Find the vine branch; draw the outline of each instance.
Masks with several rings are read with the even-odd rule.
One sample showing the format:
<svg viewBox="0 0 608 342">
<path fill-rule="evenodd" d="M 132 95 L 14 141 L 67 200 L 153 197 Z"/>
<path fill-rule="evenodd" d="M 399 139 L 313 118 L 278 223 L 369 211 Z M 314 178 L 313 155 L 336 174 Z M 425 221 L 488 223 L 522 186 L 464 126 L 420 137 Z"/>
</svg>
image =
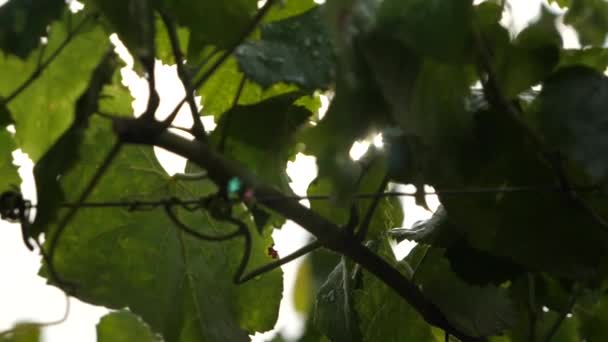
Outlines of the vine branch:
<svg viewBox="0 0 608 342">
<path fill-rule="evenodd" d="M 193 122 L 190 132 L 197 140 L 206 141 L 207 138 L 205 129 L 198 113 L 198 110 L 194 96 L 194 91 L 189 73 L 185 69 L 183 52 L 182 53 L 175 23 L 173 19 L 164 11 L 160 11 L 160 15 L 165 25 L 177 68 L 177 72 L 186 93 L 185 97 L 190 109 Z"/>
<path fill-rule="evenodd" d="M 190 141 L 170 132 L 165 131 L 149 140 L 129 140 L 137 131 L 141 131 L 141 121 L 135 120 L 121 120 L 115 122 L 114 127 L 121 141 L 125 143 L 134 143 L 157 146 L 186 158 L 207 170 L 209 178 L 221 188 L 225 187 L 232 178 L 236 177 L 242 181 L 244 187 L 252 189 L 257 195 L 258 202 L 272 210 L 294 221 L 317 237 L 319 243 L 326 248 L 346 256 L 363 267 L 376 276 L 395 291 L 419 312 L 428 323 L 440 327 L 463 341 L 485 341 L 485 339 L 470 336 L 453 326 L 434 303 L 429 301 L 422 293 L 417 286 L 387 262 L 364 246 L 351 234 L 341 229 L 328 220 L 302 205 L 296 200 L 285 197 L 281 192 L 261 182 L 247 170 L 225 158 L 211 149 L 207 145 L 197 141 Z M 274 198 L 282 200 L 268 200 L 264 198 Z"/>
</svg>

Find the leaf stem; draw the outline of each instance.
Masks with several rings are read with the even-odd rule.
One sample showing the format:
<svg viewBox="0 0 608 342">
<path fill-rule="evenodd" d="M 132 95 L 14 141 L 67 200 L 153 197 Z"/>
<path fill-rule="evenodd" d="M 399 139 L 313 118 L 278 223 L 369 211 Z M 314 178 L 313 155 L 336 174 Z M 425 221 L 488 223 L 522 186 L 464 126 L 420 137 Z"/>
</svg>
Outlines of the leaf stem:
<svg viewBox="0 0 608 342">
<path fill-rule="evenodd" d="M 190 75 L 186 71 L 184 65 L 184 57 L 180 47 L 180 44 L 175 23 L 171 17 L 164 11 L 160 11 L 160 16 L 164 23 L 168 33 L 170 43 L 177 68 L 177 72 L 186 93 L 185 97 L 190 109 L 193 122 L 191 133 L 197 140 L 206 141 L 207 138 L 205 129 L 198 112 L 198 110 L 194 96 L 194 89 L 191 83 Z"/>
<path fill-rule="evenodd" d="M 227 138 L 233 115 L 231 109 L 233 109 L 237 106 L 246 82 L 246 77 L 247 76 L 243 75 L 240 81 L 230 109 L 226 113 L 226 120 L 225 124 L 222 129 L 220 141 L 218 146 L 218 150 L 222 153 L 224 152 Z"/>
</svg>

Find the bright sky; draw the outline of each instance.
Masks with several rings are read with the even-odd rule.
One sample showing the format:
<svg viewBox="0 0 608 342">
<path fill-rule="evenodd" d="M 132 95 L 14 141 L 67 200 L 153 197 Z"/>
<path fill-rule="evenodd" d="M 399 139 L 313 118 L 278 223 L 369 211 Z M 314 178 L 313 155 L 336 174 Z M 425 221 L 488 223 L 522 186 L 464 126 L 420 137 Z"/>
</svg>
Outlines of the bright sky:
<svg viewBox="0 0 608 342">
<path fill-rule="evenodd" d="M 24 247 L 18 225 L 0 221 L 0 272 L 3 276 L 0 285 L 0 331 L 10 328 L 17 321 L 50 322 L 63 316 L 65 301 L 63 293 L 55 288 L 45 285 L 45 279 L 36 276 L 40 265 L 40 259 L 37 254 L 31 253 Z M 46 328 L 44 332 L 45 341 L 51 342 L 70 341 L 89 342 L 96 341 L 95 327 L 100 317 L 106 313 L 107 309 L 88 305 L 72 298 L 70 315 L 66 321 L 59 325 Z M 176 75 L 175 68 L 159 64 L 157 68 L 160 82 L 157 87 L 162 100 L 159 110 L 159 115 L 166 115 L 183 96 L 184 91 Z M 293 181 L 292 186 L 297 194 L 305 194 L 308 183 L 315 177 L 316 169 L 313 158 L 299 155 L 294 163 L 289 163 L 288 172 Z M 513 13 L 513 18 L 504 18 L 504 25 L 513 27 L 516 33 L 538 14 L 540 0 L 510 0 Z M 308 234 L 290 221 L 282 230 L 275 231 L 274 236 L 279 254 L 285 255 L 297 248 Z M 144 80 L 140 79 L 131 71 L 124 69 L 123 78 L 135 96 L 134 111 L 139 114 L 144 111 L 147 95 L 147 88 Z M 289 327 L 286 335 L 295 337 L 302 325 L 289 300 L 282 305 L 277 327 Z M 25 196 L 35 202 L 35 190 L 31 172 L 32 168 L 31 162 L 18 153 L 15 158 L 21 166 L 20 173 L 24 181 L 22 189 Z M 409 227 L 416 221 L 429 217 L 430 213 L 415 205 L 412 198 L 404 198 L 405 218 L 404 226 Z M 185 161 L 170 156 L 167 152 L 157 151 L 160 160 L 170 173 L 182 171 Z M 291 290 L 298 261 L 284 266 L 286 287 Z M 577 47 L 576 36 L 571 30 L 565 30 L 564 35 L 566 47 Z M 188 127 L 191 123 L 191 119 L 187 111 L 179 115 L 177 125 Z M 357 144 L 352 151 L 352 155 L 360 155 L 365 148 L 366 144 Z M 398 251 L 397 255 L 404 256 L 411 246 L 404 244 Z M 205 127 L 213 127 L 213 121 L 205 117 Z M 287 292 L 283 297 L 290 299 L 291 295 Z M 436 199 L 430 201 L 436 206 Z M 7 1 L 0 0 L 0 5 Z"/>
</svg>

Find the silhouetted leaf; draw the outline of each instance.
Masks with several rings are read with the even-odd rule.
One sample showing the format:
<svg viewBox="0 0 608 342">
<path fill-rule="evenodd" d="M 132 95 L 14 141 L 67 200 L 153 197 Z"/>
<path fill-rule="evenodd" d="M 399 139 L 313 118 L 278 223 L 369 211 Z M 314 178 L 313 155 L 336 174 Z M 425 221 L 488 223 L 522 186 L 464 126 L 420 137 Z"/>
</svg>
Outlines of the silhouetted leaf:
<svg viewBox="0 0 608 342">
<path fill-rule="evenodd" d="M 16 56 L 22 59 L 26 59 L 30 54 L 34 50 L 41 45 L 41 38 L 47 36 L 47 28 L 55 20 L 60 18 L 62 11 L 66 9 L 66 3 L 62 0 L 33 1 L 29 0 L 11 0 L 4 4 L 0 8 L 0 48 L 5 52 Z"/>
</svg>

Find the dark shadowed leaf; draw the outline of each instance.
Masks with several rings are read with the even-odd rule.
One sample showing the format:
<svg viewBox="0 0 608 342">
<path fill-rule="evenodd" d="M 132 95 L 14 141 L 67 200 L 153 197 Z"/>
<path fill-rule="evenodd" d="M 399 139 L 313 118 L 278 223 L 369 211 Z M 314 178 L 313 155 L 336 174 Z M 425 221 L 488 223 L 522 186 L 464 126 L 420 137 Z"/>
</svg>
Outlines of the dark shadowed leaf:
<svg viewBox="0 0 608 342">
<path fill-rule="evenodd" d="M 238 105 L 222 115 L 217 127 L 211 137 L 212 142 L 217 146 L 221 141 L 223 136 L 226 136 L 226 142 L 225 151 L 228 156 L 246 165 L 262 179 L 284 191 L 290 194 L 289 180 L 285 170 L 287 162 L 295 153 L 295 133 L 313 113 L 302 107 L 293 103 L 305 94 L 298 92 L 293 92 L 282 95 L 273 97 L 253 105 Z"/>
<path fill-rule="evenodd" d="M 238 47 L 236 54 L 240 68 L 247 76 L 265 88 L 280 82 L 298 85 L 305 89 L 326 89 L 331 85 L 335 71 L 333 50 L 322 19 L 321 8 L 314 8 L 306 13 L 280 21 L 271 23 L 262 27 L 261 40 L 248 42 Z"/>
<path fill-rule="evenodd" d="M 506 290 L 493 286 L 482 287 L 469 285 L 456 276 L 451 270 L 448 260 L 444 256 L 444 252 L 441 248 L 427 247 L 419 244 L 415 249 L 428 249 L 419 260 L 420 253 L 413 251 L 407 259 L 412 265 L 416 265 L 414 278 L 425 295 L 440 308 L 440 309 L 453 324 L 473 336 L 487 336 L 497 334 L 511 327 L 517 318 L 513 304 L 509 298 Z"/>
<path fill-rule="evenodd" d="M 363 340 L 367 342 L 382 341 L 407 341 L 436 342 L 443 341 L 432 334 L 431 328 L 411 306 L 401 299 L 395 292 L 373 275 L 368 272 L 363 272 L 363 284 L 361 289 L 356 290 L 354 294 L 355 306 L 358 317 Z M 383 242 L 379 250 L 380 255 L 403 273 L 408 274 L 407 266 L 401 263 L 397 263 L 387 242 Z"/>
<path fill-rule="evenodd" d="M 431 2 L 424 0 L 405 1 L 395 0 L 383 1 L 379 11 L 378 28 L 386 34 L 401 41 L 418 54 L 446 62 L 455 63 L 471 59 L 472 34 L 471 29 L 472 0 L 435 0 Z"/>
<path fill-rule="evenodd" d="M 352 271 L 353 267 L 348 265 L 346 259 L 342 258 L 340 263 L 336 267 L 329 275 L 326 282 L 321 287 L 317 293 L 314 311 L 314 323 L 318 330 L 333 341 L 360 341 L 361 338 L 357 322 L 355 309 L 353 306 L 353 286 Z"/>
<path fill-rule="evenodd" d="M 7 3 L 0 6 L 0 48 L 5 52 L 16 56 L 22 59 L 26 59 L 34 49 L 41 45 L 41 38 L 47 36 L 47 28 L 55 20 L 59 19 L 62 13 L 66 8 L 66 2 L 62 0 L 33 1 L 29 0 L 12 0 Z"/>
<path fill-rule="evenodd" d="M 585 172 L 594 182 L 603 181 L 608 175 L 608 142 L 605 138 L 608 131 L 608 117 L 606 113 L 608 106 L 608 79 L 600 73 L 590 68 L 579 66 L 561 69 L 543 84 L 543 89 L 537 100 L 538 110 L 536 114 L 539 128 L 550 145 L 558 149 L 583 168 Z"/>
</svg>

